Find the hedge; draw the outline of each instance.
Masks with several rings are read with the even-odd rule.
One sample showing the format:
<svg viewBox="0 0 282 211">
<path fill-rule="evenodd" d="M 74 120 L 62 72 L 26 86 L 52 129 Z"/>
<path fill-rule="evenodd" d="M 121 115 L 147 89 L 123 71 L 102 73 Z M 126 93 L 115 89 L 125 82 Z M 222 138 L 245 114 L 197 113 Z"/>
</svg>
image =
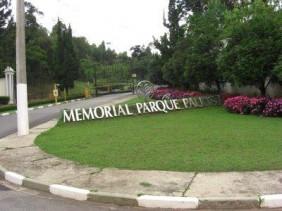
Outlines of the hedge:
<svg viewBox="0 0 282 211">
<path fill-rule="evenodd" d="M 0 96 L 0 105 L 7 105 L 10 99 L 8 96 Z"/>
</svg>

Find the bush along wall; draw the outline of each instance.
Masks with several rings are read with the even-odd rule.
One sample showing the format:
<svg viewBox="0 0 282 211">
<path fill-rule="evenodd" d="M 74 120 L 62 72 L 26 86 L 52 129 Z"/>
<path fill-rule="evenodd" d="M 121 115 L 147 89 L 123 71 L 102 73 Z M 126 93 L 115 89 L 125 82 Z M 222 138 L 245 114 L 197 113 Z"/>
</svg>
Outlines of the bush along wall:
<svg viewBox="0 0 282 211">
<path fill-rule="evenodd" d="M 246 114 L 262 115 L 268 117 L 282 117 L 282 98 L 273 99 L 265 97 L 252 97 L 252 98 L 245 96 L 238 96 L 234 97 L 231 97 L 225 100 L 224 105 L 225 108 L 230 112 L 242 114 L 248 115 Z"/>
<path fill-rule="evenodd" d="M 0 96 L 0 105 L 7 105 L 10 99 L 8 96 Z"/>
</svg>

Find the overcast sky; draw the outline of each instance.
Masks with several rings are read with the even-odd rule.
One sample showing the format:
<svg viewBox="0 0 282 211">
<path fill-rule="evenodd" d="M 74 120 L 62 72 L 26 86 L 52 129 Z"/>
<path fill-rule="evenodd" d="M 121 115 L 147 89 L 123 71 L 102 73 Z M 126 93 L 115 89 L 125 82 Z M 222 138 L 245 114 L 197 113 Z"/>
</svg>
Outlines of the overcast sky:
<svg viewBox="0 0 282 211">
<path fill-rule="evenodd" d="M 44 16 L 39 18 L 38 21 L 50 31 L 59 17 L 67 24 L 71 23 L 75 37 L 76 36 L 84 36 L 88 39 L 90 43 L 94 43 L 98 44 L 104 40 L 111 43 L 110 47 L 119 52 L 128 51 L 131 46 L 138 44 L 144 44 L 146 45 L 153 40 L 153 36 L 158 37 L 164 33 L 165 29 L 163 26 L 163 12 L 167 10 L 168 4 L 168 0 L 78 0 L 28 0 L 32 3 L 44 13 Z M 11 0 L 15 3 L 16 0 Z"/>
</svg>

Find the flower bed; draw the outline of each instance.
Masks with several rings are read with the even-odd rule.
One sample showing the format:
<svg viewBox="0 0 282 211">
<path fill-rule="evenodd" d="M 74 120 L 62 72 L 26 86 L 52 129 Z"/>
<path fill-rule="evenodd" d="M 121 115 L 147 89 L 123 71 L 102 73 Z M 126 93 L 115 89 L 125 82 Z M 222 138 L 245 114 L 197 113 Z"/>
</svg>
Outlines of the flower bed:
<svg viewBox="0 0 282 211">
<path fill-rule="evenodd" d="M 282 98 L 278 99 L 274 99 L 263 97 L 252 97 L 252 98 L 245 96 L 238 96 L 236 97 L 232 97 L 225 100 L 224 105 L 227 110 L 234 113 L 262 115 L 272 117 L 282 117 Z"/>
<path fill-rule="evenodd" d="M 158 88 L 154 90 L 152 94 L 152 98 L 156 100 L 162 100 L 165 96 L 169 96 L 169 98 L 174 99 L 180 99 L 190 97 L 194 97 L 201 96 L 203 95 L 199 92 L 191 91 L 183 91 L 178 89 L 168 88 Z"/>
</svg>

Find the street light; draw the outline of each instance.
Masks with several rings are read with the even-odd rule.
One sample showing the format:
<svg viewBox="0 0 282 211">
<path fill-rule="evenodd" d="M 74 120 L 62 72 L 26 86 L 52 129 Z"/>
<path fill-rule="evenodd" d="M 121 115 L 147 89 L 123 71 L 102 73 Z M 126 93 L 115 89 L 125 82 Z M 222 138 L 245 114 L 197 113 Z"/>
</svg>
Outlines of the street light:
<svg viewBox="0 0 282 211">
<path fill-rule="evenodd" d="M 25 34 L 25 11 L 24 0 L 17 0 L 16 21 L 16 52 L 17 86 L 17 118 L 18 136 L 22 136 L 30 134 L 29 133 L 29 128 L 28 107 L 27 90 L 26 67 L 26 57 Z"/>
</svg>

